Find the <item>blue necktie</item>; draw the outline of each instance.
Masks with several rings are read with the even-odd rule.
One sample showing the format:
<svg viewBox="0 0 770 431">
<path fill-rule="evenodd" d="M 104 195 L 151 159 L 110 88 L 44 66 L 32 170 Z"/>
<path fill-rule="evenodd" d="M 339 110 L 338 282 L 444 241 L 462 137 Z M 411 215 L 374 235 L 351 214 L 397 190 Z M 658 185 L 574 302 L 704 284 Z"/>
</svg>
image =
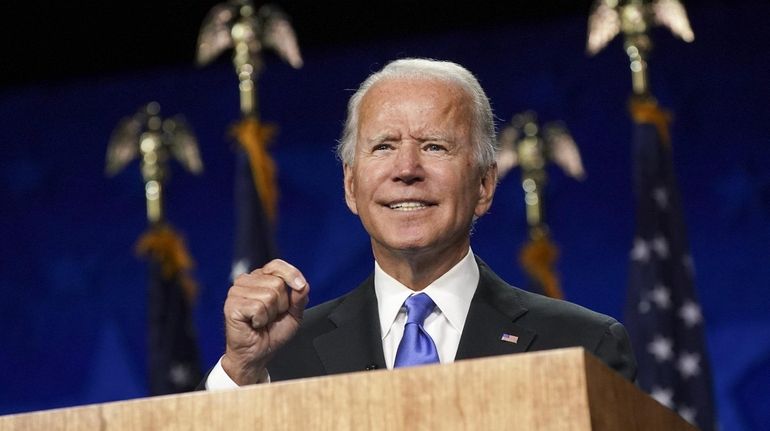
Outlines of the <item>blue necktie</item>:
<svg viewBox="0 0 770 431">
<path fill-rule="evenodd" d="M 435 304 L 428 295 L 421 293 L 409 297 L 404 304 L 407 310 L 407 321 L 405 325 L 403 336 L 398 348 L 395 360 L 394 368 L 435 363 L 439 363 L 439 356 L 434 342 L 430 336 L 423 327 L 424 320 L 432 311 L 435 307 Z"/>
</svg>

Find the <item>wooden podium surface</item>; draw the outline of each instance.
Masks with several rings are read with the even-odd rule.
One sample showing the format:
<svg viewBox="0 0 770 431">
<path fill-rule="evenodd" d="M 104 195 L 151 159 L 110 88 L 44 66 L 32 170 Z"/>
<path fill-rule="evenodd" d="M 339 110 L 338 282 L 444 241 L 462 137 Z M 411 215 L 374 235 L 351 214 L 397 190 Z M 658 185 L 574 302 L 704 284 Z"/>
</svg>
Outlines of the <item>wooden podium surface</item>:
<svg viewBox="0 0 770 431">
<path fill-rule="evenodd" d="M 427 366 L 395 370 L 378 370 L 244 387 L 235 390 L 202 392 L 148 398 L 0 417 L 0 430 L 267 430 L 630 430 L 695 430 L 692 426 L 642 392 L 581 348 L 555 350 L 462 361 L 452 364 Z"/>
</svg>

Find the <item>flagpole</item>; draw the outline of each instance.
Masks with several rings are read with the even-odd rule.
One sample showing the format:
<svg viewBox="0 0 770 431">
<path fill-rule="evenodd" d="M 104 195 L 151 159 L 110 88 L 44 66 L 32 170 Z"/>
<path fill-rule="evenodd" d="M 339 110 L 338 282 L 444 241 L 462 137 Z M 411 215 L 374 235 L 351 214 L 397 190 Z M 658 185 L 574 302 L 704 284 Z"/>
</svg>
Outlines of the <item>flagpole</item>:
<svg viewBox="0 0 770 431">
<path fill-rule="evenodd" d="M 514 167 L 521 166 L 521 182 L 525 195 L 526 218 L 528 226 L 529 240 L 520 251 L 519 263 L 540 291 L 550 297 L 563 298 L 559 277 L 554 269 L 559 253 L 558 247 L 552 242 L 545 214 L 545 188 L 548 181 L 547 164 L 552 162 L 563 168 L 568 175 L 581 180 L 585 174 L 576 144 L 564 126 L 559 123 L 551 122 L 542 126 L 538 123 L 536 114 L 532 111 L 527 111 L 514 116 L 511 122 L 504 128 L 499 137 L 500 151 L 497 158 L 499 177 L 503 176 Z"/>
<path fill-rule="evenodd" d="M 169 177 L 168 159 L 176 158 L 188 172 L 199 174 L 203 168 L 195 138 L 181 117 L 166 119 L 160 118 L 160 105 L 152 101 L 132 116 L 122 119 L 113 133 L 108 147 L 106 172 L 108 176 L 114 176 L 136 157 L 141 158 L 140 167 L 144 183 L 148 226 L 135 245 L 136 254 L 148 261 L 150 277 L 148 316 L 149 320 L 148 359 L 149 388 L 152 395 L 183 392 L 195 389 L 202 376 L 190 309 L 195 299 L 197 285 L 190 272 L 193 266 L 193 261 L 182 238 L 167 221 L 163 209 L 164 186 Z"/>
<path fill-rule="evenodd" d="M 260 119 L 258 88 L 258 77 L 263 67 L 262 52 L 266 49 L 272 49 L 293 67 L 298 68 L 303 65 L 294 33 L 285 14 L 274 5 L 264 5 L 256 10 L 250 0 L 232 0 L 213 6 L 202 24 L 198 40 L 197 62 L 200 67 L 211 62 L 227 49 L 233 49 L 232 61 L 238 80 L 241 120 L 231 128 L 230 134 L 238 143 L 241 151 L 236 155 L 235 201 L 236 213 L 235 251 L 231 278 L 263 265 L 276 255 L 272 238 L 272 230 L 277 214 L 278 189 L 276 179 L 276 165 L 267 148 L 276 132 L 275 126 L 262 123 Z"/>
<path fill-rule="evenodd" d="M 588 52 L 595 55 L 622 30 L 624 38 L 624 48 L 629 57 L 633 93 L 628 104 L 634 124 L 633 149 L 634 171 L 634 193 L 636 200 L 636 222 L 633 245 L 630 254 L 630 269 L 625 321 L 638 362 L 637 384 L 659 402 L 678 413 L 682 418 L 706 431 L 717 429 L 709 360 L 705 344 L 703 318 L 694 285 L 694 276 L 672 159 L 669 128 L 672 116 L 659 107 L 649 88 L 647 57 L 653 46 L 648 31 L 655 23 L 667 26 L 675 35 L 688 42 L 694 39 L 684 8 L 678 0 L 598 0 L 589 19 Z"/>
</svg>

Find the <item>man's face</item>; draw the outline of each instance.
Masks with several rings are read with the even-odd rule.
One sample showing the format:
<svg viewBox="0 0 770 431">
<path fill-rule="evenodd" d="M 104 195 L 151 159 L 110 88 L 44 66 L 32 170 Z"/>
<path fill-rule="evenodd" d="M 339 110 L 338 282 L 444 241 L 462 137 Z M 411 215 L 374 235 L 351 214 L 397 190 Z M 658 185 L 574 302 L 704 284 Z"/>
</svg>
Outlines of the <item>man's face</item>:
<svg viewBox="0 0 770 431">
<path fill-rule="evenodd" d="M 455 84 L 429 79 L 392 79 L 382 80 L 369 89 L 360 105 L 357 141 L 353 165 L 344 167 L 346 201 L 352 212 L 358 215 L 371 238 L 376 258 L 384 253 L 400 254 L 404 252 L 461 253 L 468 249 L 470 224 L 474 215 L 481 216 L 489 209 L 495 188 L 496 172 L 494 168 L 481 171 L 474 157 L 471 136 L 471 98 Z"/>
</svg>

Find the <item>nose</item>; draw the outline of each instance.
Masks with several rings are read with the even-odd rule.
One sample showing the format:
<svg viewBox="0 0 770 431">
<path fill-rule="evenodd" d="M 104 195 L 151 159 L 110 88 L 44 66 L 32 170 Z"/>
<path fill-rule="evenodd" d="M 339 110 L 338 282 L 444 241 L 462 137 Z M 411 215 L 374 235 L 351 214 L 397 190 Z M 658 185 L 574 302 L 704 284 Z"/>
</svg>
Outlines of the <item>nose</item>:
<svg viewBox="0 0 770 431">
<path fill-rule="evenodd" d="M 393 170 L 394 174 L 393 181 L 398 182 L 402 182 L 406 184 L 410 184 L 424 180 L 424 172 L 421 160 L 419 147 L 415 145 L 400 145 L 394 160 L 395 165 Z"/>
</svg>

